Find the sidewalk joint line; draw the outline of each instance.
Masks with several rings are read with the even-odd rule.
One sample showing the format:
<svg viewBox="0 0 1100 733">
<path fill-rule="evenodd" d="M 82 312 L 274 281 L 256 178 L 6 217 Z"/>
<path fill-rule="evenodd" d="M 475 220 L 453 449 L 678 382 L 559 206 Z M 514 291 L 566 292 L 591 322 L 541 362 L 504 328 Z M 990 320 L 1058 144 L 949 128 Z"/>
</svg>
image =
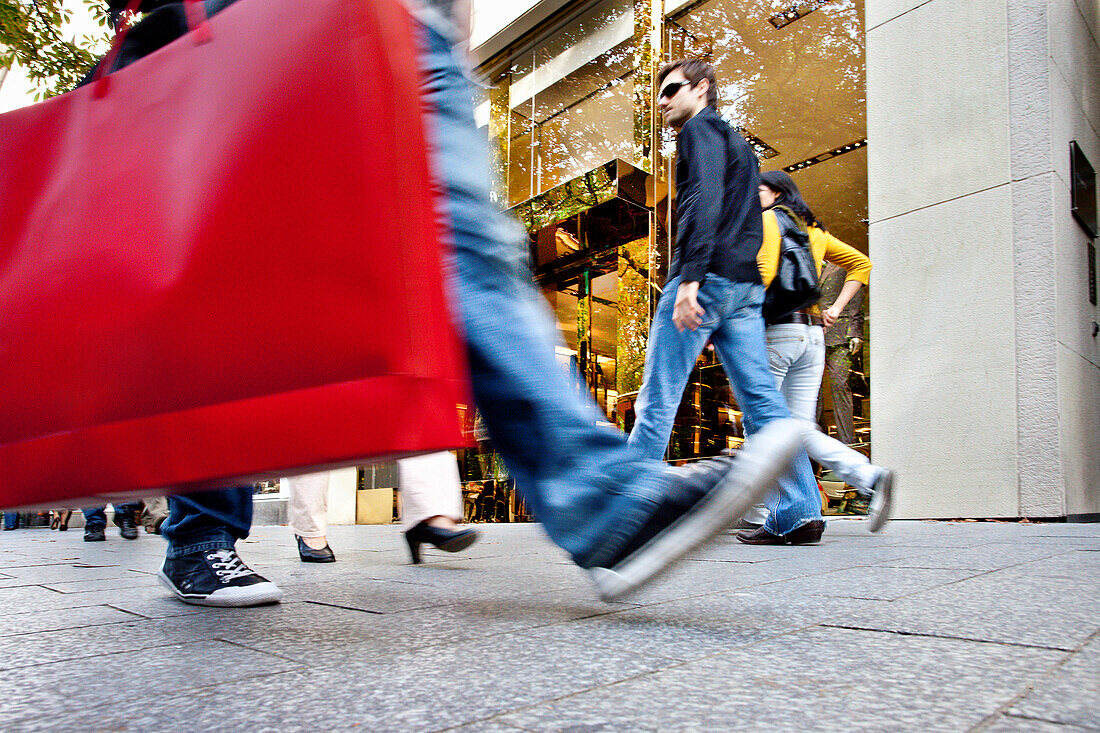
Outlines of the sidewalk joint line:
<svg viewBox="0 0 1100 733">
<path fill-rule="evenodd" d="M 868 627 L 829 623 L 822 623 L 821 627 L 849 630 L 893 634 L 901 636 L 909 636 L 989 644 L 1000 646 L 1024 648 L 1060 652 L 1066 654 L 1072 654 L 1073 650 L 1063 647 L 1057 647 L 1045 645 L 982 639 L 924 632 L 920 632 L 892 629 L 881 629 Z"/>
<path fill-rule="evenodd" d="M 361 612 L 376 615 L 386 615 L 386 612 L 373 610 L 338 604 L 312 600 L 305 600 L 304 603 L 341 609 L 345 610 Z"/>
</svg>

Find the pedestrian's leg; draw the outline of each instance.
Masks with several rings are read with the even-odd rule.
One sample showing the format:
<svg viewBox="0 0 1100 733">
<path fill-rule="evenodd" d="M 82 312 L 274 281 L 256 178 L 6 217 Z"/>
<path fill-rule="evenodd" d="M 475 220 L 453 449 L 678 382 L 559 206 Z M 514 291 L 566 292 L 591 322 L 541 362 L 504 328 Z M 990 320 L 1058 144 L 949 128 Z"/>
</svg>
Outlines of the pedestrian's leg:
<svg viewBox="0 0 1100 733">
<path fill-rule="evenodd" d="M 413 564 L 420 562 L 420 545 L 426 543 L 448 552 L 458 552 L 471 546 L 478 539 L 478 532 L 470 528 L 462 529 L 458 525 L 462 520 L 462 495 L 457 460 L 452 453 L 444 451 L 397 461 L 401 496 L 401 517 Z"/>
<path fill-rule="evenodd" d="M 706 325 L 694 331 L 678 331 L 672 321 L 676 292 L 680 281 L 677 277 L 669 280 L 659 301 L 651 323 L 646 352 L 642 386 L 634 403 L 636 420 L 628 438 L 628 444 L 642 455 L 650 458 L 661 459 L 666 452 L 676 415 L 688 380 L 698 358 L 717 323 L 717 304 L 712 301 L 703 305 L 708 315 Z M 700 290 L 701 301 L 713 283 L 709 279 Z"/>
<path fill-rule="evenodd" d="M 293 476 L 286 479 L 289 489 L 288 512 L 288 524 L 294 535 L 306 539 L 327 537 L 327 515 L 330 472 L 326 470 L 318 472 Z"/>
<path fill-rule="evenodd" d="M 767 359 L 763 319 L 760 312 L 764 290 L 761 284 L 736 283 L 738 304 L 732 315 L 713 336 L 712 341 L 719 354 L 738 403 L 744 414 L 748 433 L 756 433 L 772 421 L 791 417 L 789 410 L 777 387 Z M 820 497 L 810 464 L 804 450 L 799 450 L 788 472 L 778 479 L 779 493 L 768 503 L 769 515 L 763 527 L 772 534 L 782 536 L 809 522 L 821 520 Z"/>
<path fill-rule="evenodd" d="M 283 596 L 277 586 L 251 570 L 241 561 L 234 547 L 235 541 L 249 536 L 252 517 L 252 486 L 248 485 L 227 489 L 169 497 L 169 516 L 161 526 L 162 533 L 168 541 L 165 563 L 159 575 L 160 579 L 181 600 L 187 603 L 212 606 L 247 606 L 276 602 Z"/>
<path fill-rule="evenodd" d="M 882 469 L 871 466 L 866 456 L 823 433 L 819 430 L 815 420 L 819 391 L 825 366 L 826 349 L 822 327 L 798 325 L 805 332 L 808 344 L 804 354 L 783 383 L 783 393 L 794 417 L 805 422 L 805 443 L 807 452 L 811 458 L 865 494 L 869 494 Z M 770 342 L 772 332 L 776 327 L 768 328 Z"/>
<path fill-rule="evenodd" d="M 453 258 L 449 278 L 466 338 L 473 390 L 491 439 L 547 533 L 583 567 L 590 567 L 602 597 L 610 600 L 653 579 L 690 549 L 715 536 L 745 510 L 787 464 L 800 439 L 794 424 L 771 425 L 734 460 L 715 459 L 679 472 L 630 450 L 622 432 L 598 425 L 604 418 L 591 400 L 581 399 L 555 359 L 557 331 L 547 304 L 535 288 L 525 264 L 524 239 L 489 200 L 487 140 L 474 124 L 471 85 L 462 73 L 448 40 L 425 28 L 426 44 L 423 60 L 424 95 L 434 171 L 441 186 L 444 222 L 453 238 Z"/>
<path fill-rule="evenodd" d="M 105 504 L 100 506 L 88 507 L 81 509 L 84 519 L 84 533 L 83 538 L 85 542 L 93 542 L 104 541 L 106 538 L 105 532 L 106 524 Z"/>
<path fill-rule="evenodd" d="M 791 365 L 799 358 L 805 347 L 802 327 L 797 324 L 783 324 L 766 328 L 765 334 L 767 357 L 770 371 L 781 394 Z M 768 505 L 776 500 L 778 492 L 773 492 L 766 501 L 754 506 L 744 517 L 745 528 L 765 525 L 770 513 Z"/>
<path fill-rule="evenodd" d="M 252 502 L 253 488 L 251 484 L 227 489 L 169 496 L 169 517 L 162 525 L 162 534 L 168 541 L 167 557 L 174 558 L 200 551 L 233 547 L 236 541 L 247 537 L 251 528 L 253 506 Z"/>
<path fill-rule="evenodd" d="M 330 563 L 336 559 L 327 539 L 327 520 L 330 471 L 324 471 L 294 476 L 286 479 L 289 486 L 288 523 L 295 536 L 300 558 L 303 562 Z"/>
<path fill-rule="evenodd" d="M 90 528 L 104 529 L 106 525 L 106 515 L 105 513 L 106 505 L 99 505 L 101 506 L 86 507 L 81 510 L 84 518 L 84 524 L 86 532 Z"/>
<path fill-rule="evenodd" d="M 155 497 L 145 497 L 143 500 L 145 506 L 142 516 L 142 523 L 145 528 L 146 532 L 151 533 L 159 534 L 161 526 L 164 521 L 168 516 L 168 504 L 167 497 L 161 496 Z"/>
<path fill-rule="evenodd" d="M 444 517 L 455 523 L 462 522 L 462 500 L 457 461 L 451 452 L 444 451 L 397 461 L 401 496 L 401 519 L 403 527 L 407 532 L 422 522 L 437 517 Z"/>
<path fill-rule="evenodd" d="M 125 539 L 132 540 L 137 538 L 138 534 L 135 520 L 135 516 L 140 509 L 140 504 L 136 502 L 125 502 L 127 503 L 114 504 L 114 524 L 119 527 L 121 536 Z"/>
<path fill-rule="evenodd" d="M 433 150 L 434 167 L 441 184 L 447 227 L 453 236 L 453 259 L 449 273 L 468 346 L 471 378 L 477 403 L 493 442 L 547 533 L 582 566 L 598 565 L 614 555 L 654 513 L 664 492 L 663 463 L 643 460 L 627 447 L 625 437 L 616 430 L 596 426 L 602 418 L 594 404 L 583 402 L 556 359 L 557 330 L 547 303 L 532 283 L 525 250 L 526 240 L 516 223 L 502 215 L 490 199 L 487 142 L 472 121 L 472 87 L 456 63 L 449 43 L 429 31 L 430 47 L 424 59 L 430 139 L 441 141 Z"/>
</svg>

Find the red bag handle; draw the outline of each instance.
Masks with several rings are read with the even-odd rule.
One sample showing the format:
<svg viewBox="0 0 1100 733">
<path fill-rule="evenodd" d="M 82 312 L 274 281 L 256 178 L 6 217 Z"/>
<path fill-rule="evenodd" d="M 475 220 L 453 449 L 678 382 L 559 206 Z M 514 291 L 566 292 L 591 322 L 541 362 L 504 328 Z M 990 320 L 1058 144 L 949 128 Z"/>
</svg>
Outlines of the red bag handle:
<svg viewBox="0 0 1100 733">
<path fill-rule="evenodd" d="M 130 23 L 120 25 L 112 41 L 112 45 L 108 53 L 97 67 L 93 76 L 94 98 L 101 98 L 106 94 L 109 87 L 109 75 L 105 70 L 112 66 L 120 53 L 121 46 L 130 28 Z M 184 0 L 184 7 L 189 29 L 196 44 L 207 42 L 213 38 L 205 8 L 204 0 Z M 129 0 L 123 14 L 135 14 L 143 0 Z"/>
</svg>

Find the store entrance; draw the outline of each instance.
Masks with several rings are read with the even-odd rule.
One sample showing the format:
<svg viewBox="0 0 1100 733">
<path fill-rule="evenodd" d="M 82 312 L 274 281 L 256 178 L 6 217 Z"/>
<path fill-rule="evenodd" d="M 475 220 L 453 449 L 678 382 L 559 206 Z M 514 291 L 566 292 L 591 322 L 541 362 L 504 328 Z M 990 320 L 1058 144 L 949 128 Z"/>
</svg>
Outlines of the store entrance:
<svg viewBox="0 0 1100 733">
<path fill-rule="evenodd" d="M 797 3 L 777 3 L 770 0 L 703 0 L 685 4 L 665 18 L 665 59 L 699 57 L 716 66 L 720 112 L 754 148 L 763 170 L 783 170 L 790 174 L 814 213 L 835 237 L 866 254 L 868 244 L 864 0 L 809 0 Z M 836 326 L 826 332 L 826 368 L 822 383 L 818 420 L 823 430 L 863 452 L 870 453 L 869 372 L 866 357 L 871 295 L 864 288 L 844 312 Z M 828 473 L 821 474 L 827 513 L 860 512 L 854 493 Z M 831 304 L 846 278 L 843 270 L 827 267 L 823 273 L 823 308 Z M 666 129 L 662 149 L 665 175 L 671 174 L 676 143 Z M 708 363 L 700 363 L 702 392 L 705 401 Z"/>
</svg>

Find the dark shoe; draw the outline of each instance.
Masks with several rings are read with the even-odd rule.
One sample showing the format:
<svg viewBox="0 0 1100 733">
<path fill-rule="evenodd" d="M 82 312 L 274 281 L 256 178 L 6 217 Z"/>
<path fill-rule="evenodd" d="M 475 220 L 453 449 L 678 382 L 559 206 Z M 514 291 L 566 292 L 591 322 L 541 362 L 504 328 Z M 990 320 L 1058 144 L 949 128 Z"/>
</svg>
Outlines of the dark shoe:
<svg viewBox="0 0 1100 733">
<path fill-rule="evenodd" d="M 791 545 L 811 544 L 819 542 L 823 534 L 825 527 L 825 522 L 822 520 L 815 520 L 803 524 L 785 536 L 786 541 Z"/>
<path fill-rule="evenodd" d="M 58 528 L 59 531 L 68 531 L 68 524 L 72 514 L 72 510 L 66 510 L 61 513 L 60 520 Z"/>
<path fill-rule="evenodd" d="M 90 527 L 86 526 L 83 538 L 85 542 L 92 542 L 105 541 L 105 527 L 96 525 Z"/>
<path fill-rule="evenodd" d="M 786 535 L 776 535 L 766 530 L 762 526 L 755 530 L 750 531 L 746 530 L 737 533 L 737 539 L 745 544 L 764 545 L 780 545 L 789 544 L 793 545 L 810 544 L 819 542 L 826 526 L 823 520 L 815 520 L 803 524 Z"/>
<path fill-rule="evenodd" d="M 872 489 L 872 494 L 868 507 L 869 529 L 873 534 L 881 531 L 889 520 L 892 510 L 894 485 L 896 477 L 893 471 L 883 468 Z"/>
<path fill-rule="evenodd" d="M 301 561 L 305 562 L 324 563 L 328 563 L 335 562 L 336 559 L 332 550 L 327 544 L 324 548 L 318 549 L 314 549 L 306 545 L 302 537 L 296 535 L 298 549 Z"/>
<path fill-rule="evenodd" d="M 476 542 L 479 536 L 477 531 L 469 528 L 455 531 L 431 526 L 423 521 L 404 533 L 408 544 L 413 565 L 421 563 L 420 546 L 424 543 L 430 544 L 438 549 L 448 552 L 458 552 L 467 548 Z"/>
<path fill-rule="evenodd" d="M 120 530 L 120 534 L 124 539 L 133 540 L 138 537 L 138 533 L 132 512 L 123 512 L 119 517 L 116 513 L 115 522 Z"/>
<path fill-rule="evenodd" d="M 602 567 L 594 567 L 589 570 L 604 601 L 613 600 L 653 580 L 684 555 L 726 529 L 769 492 L 778 478 L 786 472 L 801 443 L 801 428 L 797 420 L 785 419 L 771 422 L 748 440 L 734 458 L 718 457 L 682 468 L 670 469 L 670 481 L 661 505 L 657 511 L 619 553 Z"/>
<path fill-rule="evenodd" d="M 176 558 L 167 558 L 158 575 L 159 579 L 183 602 L 198 605 L 224 607 L 243 607 L 279 602 L 283 592 L 274 584 L 251 570 L 241 561 L 234 548 L 227 547 L 193 553 Z"/>
</svg>

